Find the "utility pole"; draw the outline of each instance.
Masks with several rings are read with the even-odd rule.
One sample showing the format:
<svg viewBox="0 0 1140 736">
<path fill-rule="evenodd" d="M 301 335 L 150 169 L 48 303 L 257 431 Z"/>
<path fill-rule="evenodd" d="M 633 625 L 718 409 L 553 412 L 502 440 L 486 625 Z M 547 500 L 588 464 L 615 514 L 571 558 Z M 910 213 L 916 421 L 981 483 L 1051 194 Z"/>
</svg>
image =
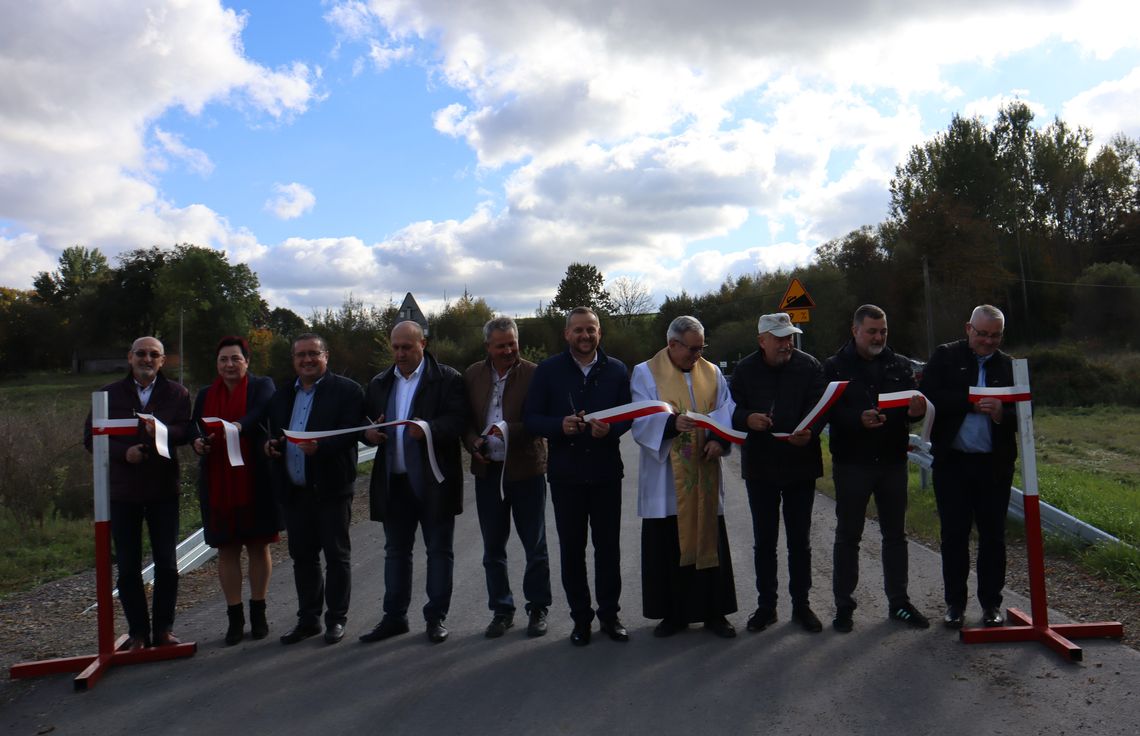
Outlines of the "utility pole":
<svg viewBox="0 0 1140 736">
<path fill-rule="evenodd" d="M 184 314 L 184 309 L 180 307 L 179 341 L 179 383 L 185 386 L 183 377 L 184 365 L 183 334 Z"/>
<path fill-rule="evenodd" d="M 931 290 L 927 255 L 923 255 L 922 261 L 923 271 L 926 320 L 927 346 L 927 355 L 932 354 L 935 346 L 934 339 Z"/>
</svg>

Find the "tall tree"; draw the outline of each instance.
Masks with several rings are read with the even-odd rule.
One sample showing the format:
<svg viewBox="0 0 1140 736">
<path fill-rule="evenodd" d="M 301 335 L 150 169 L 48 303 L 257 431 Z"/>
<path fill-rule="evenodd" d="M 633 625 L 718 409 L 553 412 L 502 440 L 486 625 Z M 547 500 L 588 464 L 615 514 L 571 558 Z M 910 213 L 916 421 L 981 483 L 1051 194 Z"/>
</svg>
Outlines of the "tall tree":
<svg viewBox="0 0 1140 736">
<path fill-rule="evenodd" d="M 161 329 L 168 353 L 176 350 L 181 326 L 183 350 L 180 358 L 191 379 L 200 384 L 208 383 L 215 375 L 214 347 L 223 335 L 247 335 L 260 305 L 257 276 L 244 264 L 230 264 L 223 252 L 214 249 L 181 243 L 169 254 L 157 280 L 157 293 L 162 305 Z"/>
<path fill-rule="evenodd" d="M 551 311 L 564 313 L 578 306 L 586 306 L 601 314 L 609 315 L 615 312 L 614 305 L 609 293 L 604 289 L 604 279 L 601 273 L 594 265 L 586 263 L 571 263 L 567 269 L 566 274 L 559 284 L 555 297 L 550 306 Z"/>
<path fill-rule="evenodd" d="M 635 316 L 644 314 L 652 311 L 655 305 L 651 294 L 641 279 L 623 276 L 614 280 L 611 285 L 611 296 L 615 313 L 624 324 L 630 324 Z"/>
</svg>

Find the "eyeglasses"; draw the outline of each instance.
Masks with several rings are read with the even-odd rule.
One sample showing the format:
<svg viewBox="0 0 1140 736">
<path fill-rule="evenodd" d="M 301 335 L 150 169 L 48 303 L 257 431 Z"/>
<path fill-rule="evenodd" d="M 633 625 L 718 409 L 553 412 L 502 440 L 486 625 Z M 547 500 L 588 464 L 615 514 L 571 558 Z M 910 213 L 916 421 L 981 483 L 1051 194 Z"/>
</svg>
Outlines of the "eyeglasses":
<svg viewBox="0 0 1140 736">
<path fill-rule="evenodd" d="M 969 325 L 971 329 L 978 338 L 1000 340 L 1003 336 L 1003 331 L 990 332 L 979 330 L 971 323 Z"/>
<path fill-rule="evenodd" d="M 148 357 L 152 359 L 157 359 L 163 357 L 162 353 L 155 351 L 140 350 L 133 351 L 133 355 L 138 358 L 142 359 Z"/>
<path fill-rule="evenodd" d="M 691 355 L 696 355 L 701 353 L 706 350 L 710 346 L 706 343 L 701 345 L 695 346 L 691 346 L 687 345 L 679 340 L 676 340 L 677 344 L 683 347 L 688 350 Z"/>
<path fill-rule="evenodd" d="M 308 350 L 310 351 L 297 351 L 292 354 L 294 358 L 308 358 L 310 359 L 319 357 L 327 351 Z"/>
</svg>

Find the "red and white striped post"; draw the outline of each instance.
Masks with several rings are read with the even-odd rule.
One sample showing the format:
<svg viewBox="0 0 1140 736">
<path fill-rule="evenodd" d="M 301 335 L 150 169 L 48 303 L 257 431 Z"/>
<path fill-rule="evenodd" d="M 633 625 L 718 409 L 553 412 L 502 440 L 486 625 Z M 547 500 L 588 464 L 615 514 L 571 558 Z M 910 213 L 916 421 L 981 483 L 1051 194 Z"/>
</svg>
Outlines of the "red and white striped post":
<svg viewBox="0 0 1140 736">
<path fill-rule="evenodd" d="M 1069 639 L 1076 638 L 1121 638 L 1124 632 L 1120 622 L 1107 622 L 1049 625 L 1045 580 L 1042 537 L 1031 398 L 1018 399 L 1016 404 L 1024 493 L 1024 514 L 1031 607 L 1032 615 L 1015 608 L 1007 608 L 1007 618 L 1011 625 L 987 628 L 965 628 L 960 631 L 960 640 L 966 643 L 1033 641 L 1041 642 L 1072 661 L 1081 661 L 1083 650 Z M 1014 359 L 1014 384 L 1029 387 L 1029 375 L 1026 359 Z"/>
<path fill-rule="evenodd" d="M 16 664 L 10 668 L 10 677 L 14 679 L 80 671 L 74 682 L 76 691 L 87 690 L 96 684 L 106 669 L 110 666 L 179 658 L 193 655 L 198 647 L 193 642 L 131 651 L 118 651 L 129 637 L 124 634 L 116 640 L 114 632 L 114 606 L 112 580 L 109 486 L 109 435 L 118 434 L 135 435 L 138 430 L 138 419 L 108 419 L 108 397 L 106 392 L 93 392 L 92 397 L 92 440 L 94 495 L 94 526 L 95 536 L 98 654 L 63 658 Z"/>
</svg>

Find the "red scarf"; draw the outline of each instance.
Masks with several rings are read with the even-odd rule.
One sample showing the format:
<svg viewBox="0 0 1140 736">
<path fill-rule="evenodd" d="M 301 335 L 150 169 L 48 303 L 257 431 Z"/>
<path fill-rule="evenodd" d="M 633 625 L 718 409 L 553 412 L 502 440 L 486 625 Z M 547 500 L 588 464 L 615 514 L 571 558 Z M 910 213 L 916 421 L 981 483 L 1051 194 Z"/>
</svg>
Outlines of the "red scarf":
<svg viewBox="0 0 1140 736">
<path fill-rule="evenodd" d="M 240 447 L 244 466 L 230 467 L 225 449 L 225 437 L 221 425 L 214 424 L 207 427 L 212 443 L 213 450 L 207 457 L 211 527 L 232 534 L 240 527 L 247 527 L 252 520 L 253 502 L 253 479 L 251 469 L 251 454 L 248 440 L 244 433 L 240 437 Z M 231 393 L 222 378 L 218 376 L 208 390 L 203 409 L 203 415 L 216 417 L 235 422 L 246 414 L 248 376 L 243 376 Z"/>
</svg>

